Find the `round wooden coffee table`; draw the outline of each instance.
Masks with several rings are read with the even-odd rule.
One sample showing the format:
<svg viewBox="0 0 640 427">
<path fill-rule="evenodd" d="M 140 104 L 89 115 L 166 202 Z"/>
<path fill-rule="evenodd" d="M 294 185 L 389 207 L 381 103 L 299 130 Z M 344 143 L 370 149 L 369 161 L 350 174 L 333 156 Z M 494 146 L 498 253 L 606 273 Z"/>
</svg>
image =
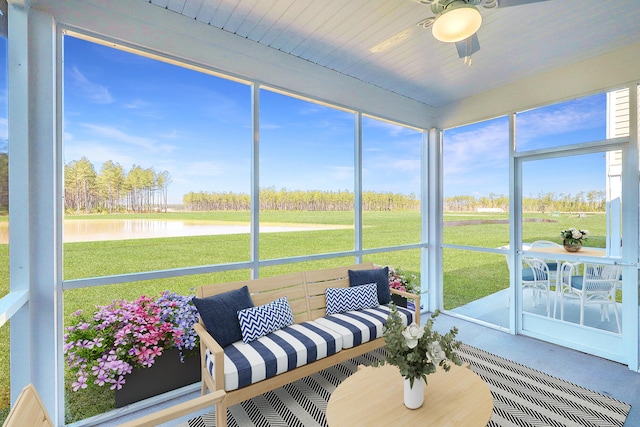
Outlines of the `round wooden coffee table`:
<svg viewBox="0 0 640 427">
<path fill-rule="evenodd" d="M 428 383 L 425 387 L 425 402 L 420 408 L 413 410 L 407 409 L 403 402 L 403 379 L 396 366 L 387 365 L 377 368 L 367 367 L 356 372 L 340 384 L 330 397 L 326 410 L 327 422 L 330 427 L 357 426 L 367 427 L 378 426 L 406 425 L 472 427 L 485 427 L 490 420 L 493 409 L 493 398 L 486 383 L 469 368 L 453 365 L 448 373 L 441 370 L 427 377 Z"/>
</svg>

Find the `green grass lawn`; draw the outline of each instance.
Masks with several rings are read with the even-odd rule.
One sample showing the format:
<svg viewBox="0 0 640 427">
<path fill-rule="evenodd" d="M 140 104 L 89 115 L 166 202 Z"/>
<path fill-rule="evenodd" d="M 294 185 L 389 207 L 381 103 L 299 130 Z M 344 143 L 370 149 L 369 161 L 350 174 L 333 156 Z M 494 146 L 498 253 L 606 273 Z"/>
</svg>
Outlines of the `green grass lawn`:
<svg viewBox="0 0 640 427">
<path fill-rule="evenodd" d="M 66 280 L 90 277 L 214 264 L 248 261 L 250 254 L 250 239 L 248 234 L 224 235 L 73 243 L 64 244 L 63 274 Z M 508 287 L 508 272 L 504 256 L 448 248 L 444 253 L 444 304 L 446 309 L 451 309 Z M 198 285 L 246 279 L 250 277 L 247 270 L 225 272 L 95 287 L 64 292 L 64 316 L 67 323 L 71 313 L 79 309 L 92 311 L 95 306 L 109 304 L 114 298 L 132 300 L 143 294 L 156 295 L 165 289 L 188 295 Z M 260 236 L 260 259 L 271 259 L 352 250 L 354 246 L 354 229 L 338 229 L 275 233 L 265 233 Z M 363 216 L 363 246 L 368 249 L 414 243 L 420 241 L 420 216 L 418 212 L 365 212 Z M 571 226 L 589 229 L 593 236 L 587 245 L 605 247 L 605 215 L 592 215 L 582 218 L 564 216 L 551 218 L 547 215 L 526 215 L 531 219 L 553 219 L 555 222 L 526 222 L 523 228 L 524 241 L 544 239 L 561 243 L 560 231 Z M 444 243 L 492 248 L 508 244 L 508 224 L 479 224 L 444 227 Z M 67 388 L 66 401 L 67 423 L 113 409 L 113 392 L 94 386 L 76 394 Z M 260 212 L 260 222 L 276 224 L 291 223 L 353 225 L 353 212 Z M 249 212 L 216 212 L 212 213 L 178 213 L 135 215 L 91 215 L 79 217 L 86 220 L 115 218 L 126 219 L 180 219 L 216 221 L 249 222 Z M 380 265 L 391 265 L 412 273 L 419 273 L 420 250 L 407 250 L 369 255 L 364 259 Z M 8 324 L 0 328 L 0 411 L 9 405 L 9 365 Z M 352 263 L 353 259 L 348 257 L 263 268 L 260 273 L 262 277 L 307 269 L 321 268 Z M 445 221 L 488 219 L 508 219 L 508 214 L 466 214 L 445 216 Z M 8 255 L 6 245 L 0 245 L 0 277 L 8 278 Z M 0 295 L 6 294 L 9 285 L 0 282 Z"/>
</svg>

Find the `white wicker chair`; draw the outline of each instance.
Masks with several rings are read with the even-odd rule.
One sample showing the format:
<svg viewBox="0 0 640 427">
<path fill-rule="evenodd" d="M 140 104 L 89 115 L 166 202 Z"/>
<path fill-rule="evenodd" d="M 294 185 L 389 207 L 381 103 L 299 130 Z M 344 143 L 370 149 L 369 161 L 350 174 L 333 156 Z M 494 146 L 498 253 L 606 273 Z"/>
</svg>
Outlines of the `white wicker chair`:
<svg viewBox="0 0 640 427">
<path fill-rule="evenodd" d="M 580 303 L 580 324 L 584 326 L 584 313 L 586 305 L 600 305 L 601 321 L 609 321 L 609 307 L 613 305 L 618 334 L 621 330 L 616 299 L 616 292 L 621 273 L 621 266 L 584 263 L 582 275 L 578 274 L 580 270 L 580 263 L 572 263 L 566 262 L 561 265 L 559 297 L 561 306 L 561 319 L 564 320 L 564 301 L 568 298 L 578 299 Z M 556 309 L 554 304 L 554 318 Z"/>
<path fill-rule="evenodd" d="M 544 293 L 546 297 L 546 308 L 547 316 L 550 316 L 550 277 L 549 268 L 546 262 L 537 258 L 523 257 L 522 260 L 523 264 L 522 275 L 522 289 L 532 289 L 533 305 L 535 306 L 540 303 L 540 296 Z"/>
</svg>

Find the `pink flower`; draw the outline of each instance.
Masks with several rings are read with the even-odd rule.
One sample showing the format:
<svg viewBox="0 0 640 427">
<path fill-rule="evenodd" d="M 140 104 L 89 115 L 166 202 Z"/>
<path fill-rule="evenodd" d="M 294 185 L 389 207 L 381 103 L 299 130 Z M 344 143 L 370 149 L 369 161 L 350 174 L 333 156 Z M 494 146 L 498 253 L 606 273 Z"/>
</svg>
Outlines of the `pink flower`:
<svg viewBox="0 0 640 427">
<path fill-rule="evenodd" d="M 193 349 L 197 342 L 197 337 L 192 325 L 197 321 L 197 311 L 192 302 L 192 297 L 184 297 L 166 291 L 157 300 L 143 296 L 132 302 L 121 300 L 114 300 L 110 305 L 98 307 L 91 318 L 87 318 L 79 312 L 73 314 L 78 317 L 76 324 L 66 328 L 63 347 L 67 366 L 77 377 L 72 386 L 75 391 L 87 387 L 88 377 L 92 377 L 92 382 L 100 386 L 110 384 L 112 389 L 120 389 L 125 382 L 125 375 L 131 372 L 133 366 L 151 366 L 166 348 L 172 347 Z M 189 337 L 186 342 L 183 337 Z"/>
</svg>

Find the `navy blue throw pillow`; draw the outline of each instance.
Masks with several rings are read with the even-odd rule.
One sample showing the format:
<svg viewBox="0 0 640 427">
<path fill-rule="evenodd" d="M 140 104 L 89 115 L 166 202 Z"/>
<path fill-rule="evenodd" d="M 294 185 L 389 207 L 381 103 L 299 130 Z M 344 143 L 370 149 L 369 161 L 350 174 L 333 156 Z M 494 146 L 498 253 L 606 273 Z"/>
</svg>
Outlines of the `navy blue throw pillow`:
<svg viewBox="0 0 640 427">
<path fill-rule="evenodd" d="M 378 299 L 380 305 L 386 305 L 391 301 L 388 274 L 388 267 L 370 270 L 349 270 L 348 272 L 351 287 L 356 286 L 364 285 L 376 282 Z"/>
<path fill-rule="evenodd" d="M 248 291 L 248 286 L 242 288 L 200 299 L 193 297 L 193 301 L 204 323 L 207 330 L 218 343 L 221 347 L 225 347 L 232 343 L 242 340 L 242 333 L 238 319 L 238 311 L 255 306 Z"/>
</svg>

